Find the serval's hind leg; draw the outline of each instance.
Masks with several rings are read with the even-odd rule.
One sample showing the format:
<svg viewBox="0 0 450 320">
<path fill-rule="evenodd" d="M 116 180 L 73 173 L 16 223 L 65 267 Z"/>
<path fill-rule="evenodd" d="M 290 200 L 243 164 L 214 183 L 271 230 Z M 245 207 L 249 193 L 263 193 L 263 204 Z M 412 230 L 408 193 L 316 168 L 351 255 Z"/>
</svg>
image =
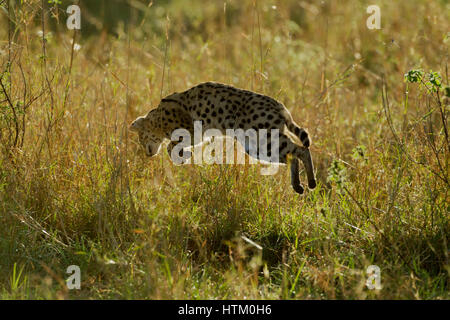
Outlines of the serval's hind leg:
<svg viewBox="0 0 450 320">
<path fill-rule="evenodd" d="M 304 190 L 304 188 L 301 183 L 300 181 L 299 174 L 299 159 L 295 157 L 293 157 L 290 162 L 290 164 L 291 184 L 295 192 L 300 193 L 298 194 L 303 194 Z"/>
<path fill-rule="evenodd" d="M 303 163 L 305 167 L 308 180 L 308 187 L 313 190 L 316 186 L 316 181 L 314 172 L 314 168 L 310 151 L 308 148 L 298 146 L 298 145 L 294 144 L 294 149 L 292 153 L 295 156 L 300 159 Z"/>
<path fill-rule="evenodd" d="M 299 175 L 299 159 L 303 162 L 306 172 L 308 180 L 308 185 L 310 189 L 316 188 L 316 181 L 314 173 L 314 169 L 312 160 L 310 152 L 308 148 L 300 146 L 291 141 L 286 135 L 280 135 L 280 159 L 286 159 L 287 155 L 291 154 L 293 157 L 291 161 L 291 184 L 295 191 L 301 194 L 304 190 L 300 182 Z"/>
</svg>

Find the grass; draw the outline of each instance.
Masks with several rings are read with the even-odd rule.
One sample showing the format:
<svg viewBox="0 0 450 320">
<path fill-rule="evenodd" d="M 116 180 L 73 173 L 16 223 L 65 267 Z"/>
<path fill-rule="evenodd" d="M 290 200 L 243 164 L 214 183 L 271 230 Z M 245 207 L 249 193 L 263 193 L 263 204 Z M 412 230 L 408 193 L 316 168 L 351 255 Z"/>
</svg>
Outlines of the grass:
<svg viewBox="0 0 450 320">
<path fill-rule="evenodd" d="M 11 2 L 8 14 L 7 0 L 0 15 L 2 89 L 0 103 L 0 299 L 449 299 L 449 155 L 447 130 L 448 100 L 443 87 L 448 86 L 449 5 L 444 1 L 380 1 L 382 30 L 368 30 L 366 25 L 368 1 L 335 1 L 231 1 L 195 1 L 186 9 L 181 0 L 139 6 L 130 23 L 118 22 L 112 32 L 97 30 L 88 35 L 65 29 L 65 4 L 46 4 L 44 20 L 40 1 Z M 297 122 L 308 129 L 313 141 L 311 146 L 319 187 L 299 197 L 290 187 L 288 169 L 282 168 L 275 176 L 260 176 L 260 165 L 173 165 L 164 151 L 157 158 L 147 159 L 128 127 L 132 120 L 157 105 L 162 96 L 209 80 L 228 83 L 274 96 L 286 105 Z M 65 285 L 68 265 L 81 266 L 81 290 L 68 290 Z M 380 266 L 382 290 L 369 290 L 365 285 L 368 265 Z M 423 69 L 421 81 L 405 82 L 404 74 L 413 69 Z M 429 69 L 441 76 L 441 88 L 427 82 Z M 82 10 L 82 21 L 95 19 Z"/>
</svg>

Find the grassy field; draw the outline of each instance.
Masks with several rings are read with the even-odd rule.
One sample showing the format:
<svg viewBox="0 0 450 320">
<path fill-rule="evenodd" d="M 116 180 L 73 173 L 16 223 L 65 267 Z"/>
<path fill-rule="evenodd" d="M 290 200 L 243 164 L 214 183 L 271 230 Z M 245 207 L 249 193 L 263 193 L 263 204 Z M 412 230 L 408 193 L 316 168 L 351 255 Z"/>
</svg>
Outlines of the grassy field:
<svg viewBox="0 0 450 320">
<path fill-rule="evenodd" d="M 81 6 L 82 30 L 75 32 L 66 28 L 68 1 L 61 4 L 38 0 L 14 1 L 1 1 L 0 26 L 0 299 L 450 299 L 449 241 L 450 227 L 448 114 L 449 110 L 448 67 L 450 36 L 450 4 L 446 1 L 334 1 L 237 1 L 176 1 L 130 2 L 133 7 L 127 19 L 117 18 L 107 28 L 105 4 L 98 14 Z M 165 151 L 155 158 L 147 159 L 133 134 L 127 130 L 131 121 L 155 107 L 163 96 L 205 81 L 222 82 L 268 94 L 284 103 L 298 123 L 309 130 L 318 184 L 317 188 L 300 196 L 290 188 L 289 171 L 285 166 L 274 176 L 260 176 L 261 165 L 173 165 Z M 380 267 L 382 289 L 370 291 L 366 286 L 368 265 Z M 366 8 L 373 3 L 381 8 L 381 29 L 368 29 Z M 68 290 L 65 282 L 70 264 L 81 268 L 81 289 Z"/>
</svg>

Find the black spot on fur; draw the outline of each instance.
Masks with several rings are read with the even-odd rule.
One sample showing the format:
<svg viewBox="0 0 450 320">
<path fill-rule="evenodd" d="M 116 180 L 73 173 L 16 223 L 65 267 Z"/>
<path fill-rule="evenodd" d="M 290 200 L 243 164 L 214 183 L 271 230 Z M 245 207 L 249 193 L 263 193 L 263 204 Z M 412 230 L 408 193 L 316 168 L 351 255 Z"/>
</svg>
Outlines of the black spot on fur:
<svg viewBox="0 0 450 320">
<path fill-rule="evenodd" d="M 307 148 L 309 148 L 310 144 L 310 141 L 308 140 L 304 141 L 302 141 L 304 146 Z"/>
<path fill-rule="evenodd" d="M 306 138 L 307 140 L 308 136 L 306 132 L 304 131 L 303 131 L 300 136 L 300 138 L 302 141 L 303 142 Z M 299 134 L 298 132 L 297 135 Z M 299 129 L 298 131 L 300 131 Z"/>
</svg>

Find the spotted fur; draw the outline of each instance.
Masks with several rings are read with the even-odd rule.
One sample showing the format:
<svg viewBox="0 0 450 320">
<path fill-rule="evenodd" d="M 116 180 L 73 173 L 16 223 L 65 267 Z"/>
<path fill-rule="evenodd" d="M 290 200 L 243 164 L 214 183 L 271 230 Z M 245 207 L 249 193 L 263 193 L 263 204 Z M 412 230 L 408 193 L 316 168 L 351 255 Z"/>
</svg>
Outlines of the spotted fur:
<svg viewBox="0 0 450 320">
<path fill-rule="evenodd" d="M 161 144 L 166 138 L 170 140 L 173 130 L 181 128 L 187 129 L 193 137 L 194 131 L 194 121 L 202 121 L 204 131 L 208 129 L 219 129 L 224 135 L 226 129 L 240 129 L 247 130 L 251 128 L 256 130 L 263 129 L 279 129 L 279 162 L 287 164 L 288 155 L 292 155 L 291 166 L 291 183 L 294 190 L 301 194 L 304 190 L 299 178 L 299 160 L 303 161 L 308 179 L 308 188 L 314 188 L 316 184 L 312 159 L 309 148 L 311 143 L 308 133 L 294 122 L 291 115 L 283 104 L 270 97 L 250 91 L 237 88 L 219 83 L 207 82 L 198 85 L 184 92 L 172 94 L 162 99 L 158 107 L 150 112 L 144 117 L 139 117 L 132 123 L 131 128 L 139 134 L 139 140 L 148 156 L 154 156 L 159 152 Z M 178 142 L 171 141 L 168 146 L 169 153 Z M 271 141 L 268 141 L 268 156 L 270 156 Z M 303 147 L 294 141 L 298 138 Z"/>
</svg>

